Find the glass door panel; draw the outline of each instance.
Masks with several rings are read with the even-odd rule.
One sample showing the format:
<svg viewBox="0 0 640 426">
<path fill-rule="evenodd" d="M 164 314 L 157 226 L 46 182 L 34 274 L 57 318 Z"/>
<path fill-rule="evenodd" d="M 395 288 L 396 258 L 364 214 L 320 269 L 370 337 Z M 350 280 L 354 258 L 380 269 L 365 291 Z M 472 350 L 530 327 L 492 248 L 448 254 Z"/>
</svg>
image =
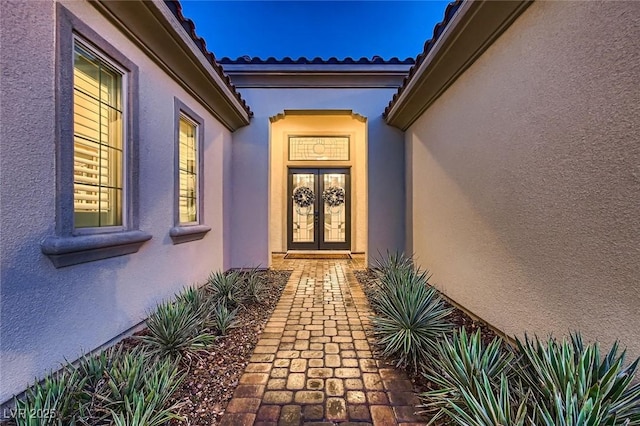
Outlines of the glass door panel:
<svg viewBox="0 0 640 426">
<path fill-rule="evenodd" d="M 346 174 L 342 173 L 327 173 L 323 175 L 323 194 L 324 214 L 323 241 L 329 243 L 345 243 L 347 238 L 346 231 Z"/>
<path fill-rule="evenodd" d="M 292 243 L 314 243 L 316 239 L 316 229 L 315 225 L 316 215 L 316 173 L 297 173 L 292 175 L 291 207 L 292 211 Z"/>
<path fill-rule="evenodd" d="M 288 250 L 350 250 L 350 185 L 348 169 L 290 169 L 287 197 L 288 214 L 287 229 Z"/>
</svg>

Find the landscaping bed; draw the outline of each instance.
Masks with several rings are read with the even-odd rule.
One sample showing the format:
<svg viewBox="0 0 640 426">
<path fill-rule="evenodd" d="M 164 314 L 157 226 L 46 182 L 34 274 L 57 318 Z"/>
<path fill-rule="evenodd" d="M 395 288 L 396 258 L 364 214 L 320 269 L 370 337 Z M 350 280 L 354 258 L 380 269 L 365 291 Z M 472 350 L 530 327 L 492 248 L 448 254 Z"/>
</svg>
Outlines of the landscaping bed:
<svg viewBox="0 0 640 426">
<path fill-rule="evenodd" d="M 239 311 L 237 319 L 240 326 L 231 330 L 228 335 L 222 337 L 200 354 L 200 358 L 193 360 L 188 372 L 188 376 L 174 395 L 172 401 L 182 404 L 177 413 L 185 418 L 185 421 L 172 420 L 170 425 L 215 426 L 222 416 L 228 403 L 231 399 L 234 391 L 266 323 L 275 307 L 290 275 L 290 271 L 277 271 L 269 270 L 263 272 L 269 285 L 260 302 L 244 307 Z"/>
<path fill-rule="evenodd" d="M 448 318 L 456 327 L 464 327 L 469 334 L 480 330 L 482 341 L 485 345 L 489 344 L 497 335 L 492 328 L 483 322 L 472 319 L 468 314 L 445 301 L 444 306 L 453 310 Z M 375 282 L 377 278 L 375 274 L 370 268 L 366 270 L 354 270 L 355 275 L 362 287 L 365 294 L 371 303 L 374 296 Z M 434 385 L 427 380 L 423 375 L 409 368 L 403 368 L 408 377 L 414 385 L 414 392 L 419 394 L 426 391 L 434 390 Z M 390 359 L 385 360 L 393 365 L 394 361 Z"/>
<path fill-rule="evenodd" d="M 512 346 L 481 322 L 476 321 L 450 304 L 429 282 L 430 275 L 402 253 L 394 253 L 376 261 L 370 271 L 356 271 L 355 275 L 360 282 L 373 310 L 372 323 L 377 355 L 388 362 L 404 368 L 421 400 L 416 409 L 429 417 L 433 425 L 488 426 L 502 425 L 521 426 L 640 426 L 640 384 L 636 375 L 640 360 L 625 360 L 625 350 L 615 343 L 610 348 L 601 348 L 600 343 L 584 341 L 579 331 L 565 336 L 515 338 Z"/>
<path fill-rule="evenodd" d="M 58 424 L 134 426 L 187 425 L 216 425 L 224 412 L 266 323 L 274 309 L 290 276 L 290 271 L 254 270 L 248 271 L 214 272 L 203 287 L 186 287 L 171 301 L 161 302 L 147 320 L 145 329 L 96 355 L 82 357 L 77 363 L 67 365 L 28 390 L 25 398 L 17 402 L 14 419 L 0 425 L 43 426 Z"/>
</svg>

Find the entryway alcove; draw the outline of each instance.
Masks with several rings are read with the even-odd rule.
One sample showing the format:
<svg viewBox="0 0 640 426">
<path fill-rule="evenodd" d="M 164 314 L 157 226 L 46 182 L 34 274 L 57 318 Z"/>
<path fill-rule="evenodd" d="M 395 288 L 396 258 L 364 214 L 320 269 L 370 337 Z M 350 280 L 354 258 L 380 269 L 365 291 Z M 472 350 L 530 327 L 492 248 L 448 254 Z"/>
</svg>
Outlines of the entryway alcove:
<svg viewBox="0 0 640 426">
<path fill-rule="evenodd" d="M 348 110 L 286 110 L 270 119 L 270 148 L 269 241 L 271 253 L 282 253 L 299 251 L 328 253 L 333 252 L 364 253 L 367 245 L 367 118 Z"/>
</svg>

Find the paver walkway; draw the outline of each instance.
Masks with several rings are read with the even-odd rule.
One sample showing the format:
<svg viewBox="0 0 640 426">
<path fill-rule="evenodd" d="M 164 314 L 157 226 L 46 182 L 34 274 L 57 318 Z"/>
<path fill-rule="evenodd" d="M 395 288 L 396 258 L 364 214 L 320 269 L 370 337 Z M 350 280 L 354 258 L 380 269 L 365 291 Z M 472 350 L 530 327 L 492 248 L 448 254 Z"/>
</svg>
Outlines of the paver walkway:
<svg viewBox="0 0 640 426">
<path fill-rule="evenodd" d="M 221 422 L 222 426 L 257 425 L 343 425 L 358 424 L 413 426 L 424 423 L 424 419 L 414 415 L 417 398 L 411 391 L 413 386 L 404 374 L 375 359 L 371 349 L 370 306 L 347 260 L 296 260 L 293 264 L 294 270 L 273 314 L 267 324 Z"/>
</svg>

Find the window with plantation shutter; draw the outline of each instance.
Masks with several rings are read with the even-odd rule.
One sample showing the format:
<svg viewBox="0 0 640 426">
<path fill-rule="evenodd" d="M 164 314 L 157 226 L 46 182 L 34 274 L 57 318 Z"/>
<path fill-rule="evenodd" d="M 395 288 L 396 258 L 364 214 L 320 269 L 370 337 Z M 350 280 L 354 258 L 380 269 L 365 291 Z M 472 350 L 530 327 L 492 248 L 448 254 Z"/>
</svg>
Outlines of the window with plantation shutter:
<svg viewBox="0 0 640 426">
<path fill-rule="evenodd" d="M 140 229 L 139 210 L 139 122 L 139 69 L 137 65 L 88 25 L 61 4 L 56 3 L 56 120 L 58 128 L 56 134 L 56 219 L 55 234 L 45 237 L 40 244 L 42 253 L 49 257 L 56 269 L 135 253 L 152 235 Z"/>
<path fill-rule="evenodd" d="M 115 67 L 77 40 L 74 44 L 73 105 L 74 166 L 73 170 L 74 184 L 74 228 L 123 226 L 123 145 L 124 135 L 122 99 L 124 75 Z"/>
<path fill-rule="evenodd" d="M 204 120 L 193 110 L 178 99 L 174 97 L 175 133 L 175 202 L 174 225 L 169 232 L 174 244 L 184 243 L 201 239 L 212 229 L 203 223 L 204 213 L 204 178 L 203 149 L 205 125 Z"/>
<path fill-rule="evenodd" d="M 198 162 L 197 133 L 198 129 L 197 124 L 182 114 L 179 121 L 179 196 L 179 224 L 197 223 L 198 221 Z"/>
</svg>

